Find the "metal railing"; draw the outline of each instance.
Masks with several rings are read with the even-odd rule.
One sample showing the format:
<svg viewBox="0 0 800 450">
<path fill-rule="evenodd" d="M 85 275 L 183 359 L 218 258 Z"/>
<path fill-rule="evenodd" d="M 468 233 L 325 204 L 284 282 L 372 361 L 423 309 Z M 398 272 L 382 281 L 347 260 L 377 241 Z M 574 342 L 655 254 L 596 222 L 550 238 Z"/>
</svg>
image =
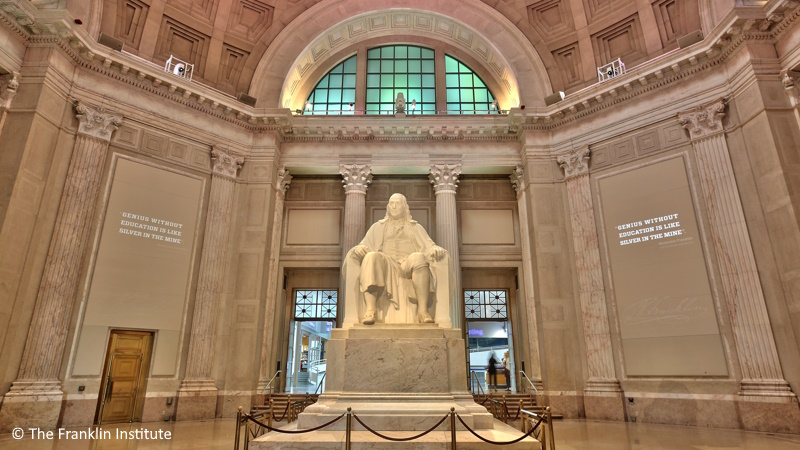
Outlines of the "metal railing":
<svg viewBox="0 0 800 450">
<path fill-rule="evenodd" d="M 471 371 L 470 376 L 470 391 L 474 394 L 478 394 L 475 389 L 476 385 L 479 392 L 479 395 L 487 395 L 483 389 L 479 379 L 478 379 L 476 371 Z"/>
<path fill-rule="evenodd" d="M 315 390 L 314 394 L 316 395 L 320 393 L 320 390 L 324 384 L 325 379 L 327 371 L 326 373 L 323 373 L 322 377 L 319 381 Z"/>
<path fill-rule="evenodd" d="M 552 420 L 552 411 L 548 405 L 541 414 L 525 410 L 520 409 L 521 423 L 521 432 L 526 433 L 533 429 L 533 436 L 541 442 L 542 445 L 541 450 L 547 450 L 548 444 L 550 450 L 555 450 L 555 444 Z M 542 423 L 544 424 L 537 433 L 536 426 Z"/>
<path fill-rule="evenodd" d="M 372 116 L 377 115 L 384 116 L 398 114 L 393 110 L 364 110 L 360 109 L 346 110 L 319 110 L 297 109 L 292 113 L 297 116 Z M 413 111 L 407 109 L 404 115 L 409 116 L 451 115 L 506 115 L 510 112 L 507 110 L 494 110 L 490 109 L 484 110 L 447 110 L 423 111 L 419 110 Z"/>
<path fill-rule="evenodd" d="M 268 389 L 271 396 L 272 392 L 272 388 L 273 390 L 272 384 L 275 379 L 281 372 L 281 370 L 277 370 L 275 374 L 273 376 L 269 381 L 262 392 L 262 394 L 266 393 Z"/>
<path fill-rule="evenodd" d="M 533 383 L 523 370 L 521 370 L 519 371 L 525 380 L 527 380 L 531 389 L 536 392 L 537 395 L 541 395 L 540 394 L 534 383 Z"/>
</svg>

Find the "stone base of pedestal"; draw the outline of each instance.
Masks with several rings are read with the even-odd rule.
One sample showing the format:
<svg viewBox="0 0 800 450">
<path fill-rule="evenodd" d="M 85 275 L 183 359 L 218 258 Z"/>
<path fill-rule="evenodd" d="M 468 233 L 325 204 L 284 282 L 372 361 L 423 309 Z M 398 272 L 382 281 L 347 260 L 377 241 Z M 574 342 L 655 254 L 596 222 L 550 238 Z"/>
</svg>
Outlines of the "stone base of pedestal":
<svg viewBox="0 0 800 450">
<path fill-rule="evenodd" d="M 492 428 L 492 418 L 486 409 L 476 404 L 467 389 L 464 340 L 460 329 L 441 328 L 436 324 L 379 324 L 374 326 L 355 325 L 347 329 L 334 329 L 328 342 L 327 357 L 326 391 L 316 404 L 310 406 L 298 417 L 298 426 L 302 429 L 312 428 L 327 422 L 345 412 L 350 408 L 373 429 L 395 431 L 406 430 L 411 431 L 428 429 L 453 408 L 470 427 L 477 429 Z M 334 429 L 344 430 L 341 422 Z"/>
<path fill-rule="evenodd" d="M 0 433 L 10 433 L 15 427 L 24 429 L 37 427 L 43 430 L 51 430 L 57 427 L 63 404 L 64 395 L 60 388 L 60 381 L 42 381 L 24 382 L 17 381 L 12 384 L 11 390 L 4 396 L 3 401 L 0 405 Z"/>
<path fill-rule="evenodd" d="M 178 392 L 175 419 L 178 421 L 211 420 L 216 417 L 217 397 L 217 389 L 213 386 L 213 382 L 203 381 L 184 381 Z"/>
<path fill-rule="evenodd" d="M 344 450 L 346 432 L 341 430 L 333 431 L 320 430 L 304 434 L 293 434 L 269 433 L 250 442 L 250 449 L 261 450 L 289 449 Z M 406 450 L 410 448 L 417 450 L 452 450 L 450 431 L 441 431 L 445 425 L 443 423 L 440 428 L 418 439 L 407 442 L 394 442 L 383 439 L 367 431 L 352 431 L 351 436 L 351 450 L 369 449 L 374 450 Z M 508 442 L 518 438 L 522 435 L 520 431 L 496 420 L 492 428 L 476 431 L 481 437 L 497 442 Z M 483 450 L 495 446 L 485 443 L 468 431 L 457 428 L 456 441 L 458 450 Z M 503 449 L 520 450 L 541 450 L 541 443 L 529 436 L 518 443 L 502 446 Z M 392 437 L 399 438 L 413 436 L 416 432 L 393 432 L 388 431 L 380 433 Z M 296 423 L 283 429 L 296 430 Z"/>
</svg>

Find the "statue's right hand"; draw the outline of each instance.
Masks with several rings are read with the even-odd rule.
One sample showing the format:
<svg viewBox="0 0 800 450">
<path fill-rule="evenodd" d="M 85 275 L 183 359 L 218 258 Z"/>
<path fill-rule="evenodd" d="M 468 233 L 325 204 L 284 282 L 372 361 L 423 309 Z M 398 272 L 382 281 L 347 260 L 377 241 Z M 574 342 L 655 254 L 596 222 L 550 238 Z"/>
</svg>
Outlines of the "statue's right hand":
<svg viewBox="0 0 800 450">
<path fill-rule="evenodd" d="M 350 252 L 353 258 L 354 258 L 360 262 L 366 255 L 370 250 L 369 249 L 366 245 L 361 245 L 361 244 L 354 247 L 350 250 Z"/>
</svg>

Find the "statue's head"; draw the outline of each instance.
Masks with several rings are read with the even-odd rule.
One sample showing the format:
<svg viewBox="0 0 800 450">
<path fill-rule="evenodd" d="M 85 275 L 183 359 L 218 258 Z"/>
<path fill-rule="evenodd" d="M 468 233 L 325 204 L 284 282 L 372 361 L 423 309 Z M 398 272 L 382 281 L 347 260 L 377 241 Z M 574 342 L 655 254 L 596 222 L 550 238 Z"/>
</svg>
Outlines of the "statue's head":
<svg viewBox="0 0 800 450">
<path fill-rule="evenodd" d="M 391 196 L 387 205 L 387 209 L 386 218 L 395 220 L 400 219 L 410 220 L 411 218 L 409 207 L 405 196 L 398 193 L 396 193 Z"/>
</svg>

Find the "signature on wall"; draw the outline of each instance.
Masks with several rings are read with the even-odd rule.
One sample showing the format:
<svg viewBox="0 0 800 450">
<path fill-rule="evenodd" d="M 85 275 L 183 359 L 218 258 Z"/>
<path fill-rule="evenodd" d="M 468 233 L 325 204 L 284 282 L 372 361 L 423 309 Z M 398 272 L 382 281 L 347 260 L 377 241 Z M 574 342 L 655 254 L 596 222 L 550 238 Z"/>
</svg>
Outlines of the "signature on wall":
<svg viewBox="0 0 800 450">
<path fill-rule="evenodd" d="M 709 308 L 701 304 L 701 299 L 696 297 L 675 298 L 671 297 L 660 297 L 656 296 L 639 300 L 622 310 L 621 314 L 622 320 L 625 324 L 662 323 L 673 323 L 677 322 L 684 323 L 696 318 L 703 316 L 707 312 Z"/>
</svg>

